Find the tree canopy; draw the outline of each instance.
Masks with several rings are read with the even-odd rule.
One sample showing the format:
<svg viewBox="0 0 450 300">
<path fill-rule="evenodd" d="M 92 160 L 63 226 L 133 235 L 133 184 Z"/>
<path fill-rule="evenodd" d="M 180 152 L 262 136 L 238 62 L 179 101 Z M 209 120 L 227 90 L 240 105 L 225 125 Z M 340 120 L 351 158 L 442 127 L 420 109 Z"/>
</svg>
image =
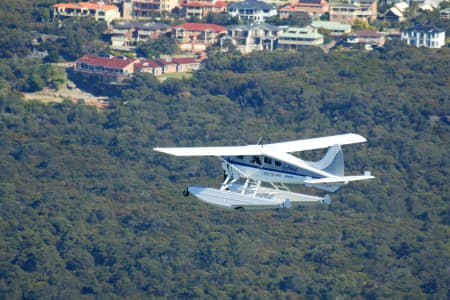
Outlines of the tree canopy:
<svg viewBox="0 0 450 300">
<path fill-rule="evenodd" d="M 3 142 L 0 154 L 0 229 L 2 233 L 0 252 L 0 298 L 273 298 L 277 299 L 366 298 L 446 299 L 450 279 L 448 274 L 450 214 L 448 206 L 448 131 L 450 51 L 391 46 L 380 51 L 325 53 L 311 49 L 295 53 L 257 53 L 242 57 L 235 54 L 211 55 L 204 68 L 188 80 L 159 82 L 152 76 L 140 75 L 113 99 L 114 108 L 105 111 L 65 102 L 45 105 L 37 102 L 23 102 L 16 91 L 0 89 L 0 135 Z M 154 146 L 240 145 L 254 143 L 261 135 L 266 142 L 312 137 L 354 131 L 368 138 L 367 144 L 343 147 L 349 175 L 369 168 L 377 178 L 369 182 L 350 185 L 333 194 L 331 206 L 240 213 L 218 209 L 180 195 L 187 184 L 217 186 L 223 176 L 216 159 L 178 159 L 152 152 Z M 315 161 L 322 153 L 301 153 L 302 157 Z"/>
<path fill-rule="evenodd" d="M 105 24 L 82 20 L 52 21 L 48 9 L 55 1 L 16 0 L 0 2 L 0 248 L 0 299 L 78 298 L 225 299 L 447 299 L 450 282 L 448 269 L 450 228 L 449 189 L 449 127 L 450 49 L 416 49 L 394 41 L 387 42 L 384 48 L 370 52 L 344 51 L 325 54 L 321 50 L 305 48 L 298 52 L 263 52 L 242 56 L 234 52 L 226 54 L 210 51 L 208 59 L 192 78 L 184 80 L 169 79 L 161 83 L 151 74 L 138 74 L 129 84 L 95 90 L 112 96 L 110 109 L 102 110 L 69 102 L 44 104 L 36 101 L 24 101 L 21 92 L 38 90 L 45 86 L 57 86 L 66 80 L 61 70 L 31 57 L 33 30 L 64 37 L 54 42 L 41 44 L 38 50 L 52 51 L 49 62 L 61 58 L 74 59 L 83 54 L 103 52 Z M 349 185 L 331 195 L 333 202 L 328 206 L 240 213 L 211 207 L 193 198 L 183 198 L 181 191 L 189 184 L 218 186 L 223 174 L 217 159 L 207 158 L 176 159 L 151 151 L 156 146 L 242 145 L 255 143 L 261 136 L 266 143 L 336 134 L 354 131 L 368 138 L 368 143 L 343 147 L 348 175 L 370 169 L 377 179 L 367 182 Z M 303 159 L 318 160 L 323 152 L 299 153 Z"/>
</svg>

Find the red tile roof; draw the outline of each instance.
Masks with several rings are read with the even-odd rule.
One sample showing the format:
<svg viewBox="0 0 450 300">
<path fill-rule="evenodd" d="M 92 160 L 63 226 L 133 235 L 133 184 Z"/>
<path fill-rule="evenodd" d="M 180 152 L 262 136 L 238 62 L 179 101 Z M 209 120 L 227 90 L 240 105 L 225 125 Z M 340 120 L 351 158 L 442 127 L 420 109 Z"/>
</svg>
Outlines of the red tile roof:
<svg viewBox="0 0 450 300">
<path fill-rule="evenodd" d="M 159 59 L 157 62 L 158 64 L 162 66 L 171 65 L 176 65 L 176 63 L 170 58 L 168 59 Z"/>
<path fill-rule="evenodd" d="M 188 23 L 190 22 L 172 27 L 173 28 L 177 29 L 178 28 L 182 28 L 186 30 L 193 31 L 201 31 L 212 30 L 216 32 L 219 32 L 226 31 L 226 27 L 220 26 L 215 24 L 201 23 Z"/>
<path fill-rule="evenodd" d="M 215 4 L 216 7 L 226 7 L 228 3 L 224 1 L 216 1 Z"/>
<path fill-rule="evenodd" d="M 195 58 L 191 57 L 179 57 L 177 58 L 172 58 L 172 61 L 179 65 L 184 64 L 192 64 L 199 63 Z"/>
<path fill-rule="evenodd" d="M 135 69 L 138 70 L 149 68 L 160 68 L 161 66 L 157 63 L 155 61 L 149 60 L 143 60 L 138 63 L 135 64 Z"/>
<path fill-rule="evenodd" d="M 116 58 L 110 58 L 100 57 L 92 55 L 86 55 L 77 60 L 77 62 L 81 63 L 85 63 L 89 65 L 101 66 L 114 69 L 123 69 L 129 65 L 134 63 L 137 60 L 126 58 L 122 59 Z"/>
<path fill-rule="evenodd" d="M 81 2 L 77 3 L 62 3 L 54 4 L 53 7 L 56 8 L 64 8 L 79 9 L 83 8 L 90 9 L 99 9 L 110 10 L 114 10 L 118 9 L 118 7 L 114 5 L 110 5 L 94 3 L 86 2 Z"/>
</svg>

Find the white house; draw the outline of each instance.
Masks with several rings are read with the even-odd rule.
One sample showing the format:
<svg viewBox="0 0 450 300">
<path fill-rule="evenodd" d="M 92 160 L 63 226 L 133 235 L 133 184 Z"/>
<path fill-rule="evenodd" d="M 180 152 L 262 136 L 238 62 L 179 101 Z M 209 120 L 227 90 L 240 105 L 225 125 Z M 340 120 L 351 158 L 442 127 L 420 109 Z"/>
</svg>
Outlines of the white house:
<svg viewBox="0 0 450 300">
<path fill-rule="evenodd" d="M 247 54 L 253 51 L 260 51 L 262 50 L 271 51 L 275 49 L 278 31 L 281 30 L 276 26 L 263 23 L 258 23 L 254 24 L 234 25 L 227 27 L 227 35 L 220 40 L 222 50 L 227 50 L 228 45 L 227 41 L 231 42 L 242 54 Z"/>
<path fill-rule="evenodd" d="M 277 15 L 277 10 L 275 5 L 267 3 L 262 1 L 254 0 L 247 0 L 240 2 L 233 2 L 229 4 L 227 10 L 228 14 L 234 17 L 238 17 L 239 19 L 252 21 L 257 22 L 263 22 L 267 18 Z"/>
<path fill-rule="evenodd" d="M 278 34 L 278 47 L 282 49 L 289 50 L 301 49 L 302 47 L 309 46 L 322 46 L 324 42 L 324 38 L 322 34 L 318 33 L 318 29 L 314 27 L 310 26 L 304 27 L 288 27 L 286 31 L 282 33 Z"/>
<path fill-rule="evenodd" d="M 436 48 L 440 48 L 445 45 L 446 41 L 445 31 L 429 25 L 417 25 L 407 29 L 401 32 L 401 39 L 406 41 L 407 45 L 412 45 L 417 47 Z"/>
</svg>

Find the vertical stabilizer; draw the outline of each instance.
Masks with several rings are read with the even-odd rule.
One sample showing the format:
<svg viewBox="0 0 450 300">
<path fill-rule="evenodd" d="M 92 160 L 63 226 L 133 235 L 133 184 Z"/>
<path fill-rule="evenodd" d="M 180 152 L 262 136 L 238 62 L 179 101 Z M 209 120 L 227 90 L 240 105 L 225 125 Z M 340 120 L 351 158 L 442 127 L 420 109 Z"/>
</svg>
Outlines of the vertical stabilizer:
<svg viewBox="0 0 450 300">
<path fill-rule="evenodd" d="M 309 162 L 310 165 L 314 167 L 334 175 L 337 176 L 344 176 L 344 160 L 343 153 L 342 149 L 340 145 L 335 145 L 330 147 L 324 157 L 320 160 L 316 162 Z"/>
</svg>

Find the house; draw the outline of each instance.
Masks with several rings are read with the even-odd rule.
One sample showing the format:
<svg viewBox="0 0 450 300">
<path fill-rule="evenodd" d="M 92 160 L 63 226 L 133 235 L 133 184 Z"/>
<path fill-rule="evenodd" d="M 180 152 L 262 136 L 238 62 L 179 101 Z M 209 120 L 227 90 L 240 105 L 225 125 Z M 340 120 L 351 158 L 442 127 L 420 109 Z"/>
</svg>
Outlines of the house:
<svg viewBox="0 0 450 300">
<path fill-rule="evenodd" d="M 173 73 L 177 72 L 177 64 L 171 59 L 173 58 L 162 58 L 157 61 L 157 62 L 162 68 L 163 73 Z"/>
<path fill-rule="evenodd" d="M 322 46 L 324 42 L 324 36 L 318 32 L 317 28 L 310 26 L 304 27 L 289 27 L 283 32 L 278 34 L 278 47 L 281 49 L 290 50 L 294 50 L 302 48 L 306 46 Z"/>
<path fill-rule="evenodd" d="M 437 8 L 439 8 L 440 3 L 444 2 L 448 2 L 448 0 L 422 0 L 418 1 L 413 1 L 419 3 L 419 9 L 423 11 L 432 11 Z"/>
<path fill-rule="evenodd" d="M 385 36 L 382 34 L 378 32 L 371 30 L 358 30 L 349 34 L 349 35 L 347 39 L 347 43 L 351 45 L 354 44 L 361 44 L 365 45 L 381 47 L 384 45 L 385 41 Z"/>
<path fill-rule="evenodd" d="M 445 31 L 430 25 L 417 25 L 402 31 L 401 36 L 401 40 L 405 40 L 408 45 L 412 45 L 417 47 L 436 48 L 440 48 L 446 45 L 446 40 Z"/>
<path fill-rule="evenodd" d="M 197 70 L 200 68 L 200 61 L 192 57 L 173 57 L 172 60 L 177 66 L 177 72 L 189 72 Z"/>
<path fill-rule="evenodd" d="M 291 15 L 295 15 L 307 13 L 309 15 L 315 17 L 319 17 L 323 14 L 328 12 L 329 8 L 328 3 L 324 0 L 299 0 L 298 2 L 284 7 L 279 10 L 280 19 L 287 19 Z"/>
<path fill-rule="evenodd" d="M 114 47 L 126 47 L 135 46 L 139 42 L 143 42 L 155 39 L 169 31 L 169 26 L 163 23 L 146 22 L 124 21 L 112 25 L 113 28 L 111 34 L 111 45 Z"/>
<path fill-rule="evenodd" d="M 351 25 L 337 22 L 325 21 L 313 21 L 310 25 L 316 28 L 320 28 L 324 29 L 328 31 L 332 37 L 339 37 L 343 35 L 347 34 L 351 32 Z"/>
<path fill-rule="evenodd" d="M 233 17 L 237 17 L 242 20 L 246 20 L 256 22 L 263 22 L 267 18 L 277 15 L 277 10 L 275 5 L 267 3 L 262 1 L 254 0 L 247 0 L 240 2 L 233 2 L 228 5 L 227 10 L 228 14 Z"/>
<path fill-rule="evenodd" d="M 405 19 L 405 13 L 406 9 L 410 6 L 405 2 L 401 2 L 397 3 L 392 7 L 383 15 L 382 16 L 383 19 L 388 21 L 391 22 L 403 22 Z"/>
<path fill-rule="evenodd" d="M 253 51 L 267 50 L 271 51 L 276 48 L 277 34 L 280 29 L 278 27 L 268 24 L 263 23 L 260 24 L 235 25 L 227 27 L 227 35 L 221 39 L 221 49 L 227 50 L 227 40 L 238 49 L 242 54 L 247 54 Z"/>
<path fill-rule="evenodd" d="M 154 61 L 143 59 L 145 60 L 141 60 L 135 64 L 135 72 L 145 72 L 150 73 L 156 76 L 160 75 L 163 73 L 163 69 L 161 65 Z"/>
<path fill-rule="evenodd" d="M 442 10 L 440 10 L 440 19 L 443 20 L 449 20 L 450 18 L 450 7 L 449 7 L 447 8 L 446 8 Z"/>
<path fill-rule="evenodd" d="M 170 26 L 163 23 L 147 22 L 145 23 L 138 23 L 136 27 L 135 26 L 136 32 L 136 42 L 145 42 L 149 40 L 153 40 L 156 39 L 162 35 L 167 33 L 170 32 Z"/>
<path fill-rule="evenodd" d="M 106 57 L 101 57 L 93 55 L 86 55 L 75 61 L 74 72 L 89 80 L 99 80 L 103 82 L 122 82 L 125 78 L 130 78 L 137 72 L 145 72 L 150 73 L 156 76 L 167 73 L 184 72 L 191 72 L 199 69 L 201 64 L 200 60 L 193 57 L 188 57 L 162 58 L 156 61 L 147 59 L 137 59 Z"/>
<path fill-rule="evenodd" d="M 377 9 L 378 11 L 378 1 L 376 0 L 359 0 L 360 7 L 360 11 L 357 17 L 360 18 L 364 19 L 370 22 L 376 20 L 378 16 Z"/>
<path fill-rule="evenodd" d="M 112 30 L 110 34 L 111 45 L 114 47 L 127 47 L 134 46 L 135 44 L 135 24 L 134 24 L 130 22 L 119 22 L 121 23 L 113 24 L 112 26 Z"/>
<path fill-rule="evenodd" d="M 190 18 L 195 17 L 199 19 L 203 19 L 210 13 L 222 13 L 226 12 L 227 3 L 223 1 L 214 0 L 210 1 L 201 1 L 186 0 L 181 4 L 185 12 L 185 17 Z"/>
<path fill-rule="evenodd" d="M 121 15 L 121 19 L 124 20 L 131 20 L 132 18 L 132 10 L 133 6 L 131 2 L 130 1 L 120 0 L 111 0 L 107 1 L 109 4 L 113 4 L 117 6 L 118 6 Z"/>
<path fill-rule="evenodd" d="M 120 13 L 118 7 L 114 5 L 107 5 L 102 3 L 80 2 L 78 3 L 59 3 L 53 5 L 53 13 L 54 17 L 93 17 L 97 21 L 104 21 L 109 25 L 113 20 L 120 19 Z"/>
<path fill-rule="evenodd" d="M 226 34 L 227 30 L 225 27 L 214 24 L 202 23 L 186 23 L 179 25 L 171 27 L 172 35 L 178 43 L 180 49 L 185 51 L 198 52 L 204 51 L 207 47 L 217 43 L 219 41 L 220 37 Z"/>
<path fill-rule="evenodd" d="M 138 62 L 136 59 L 122 58 L 113 58 L 102 57 L 91 55 L 85 55 L 77 60 L 74 68 L 74 72 L 82 75 L 85 77 L 100 78 L 106 81 L 120 82 L 127 78 L 131 77 L 135 70 L 135 63 Z"/>
<path fill-rule="evenodd" d="M 338 22 L 352 25 L 356 19 L 364 19 L 368 21 L 372 21 L 376 20 L 377 16 L 377 0 L 360 0 L 358 1 L 346 2 L 342 2 L 334 1 L 330 3 L 330 7 L 329 12 L 330 17 L 329 20 L 334 22 Z"/>
<path fill-rule="evenodd" d="M 133 18 L 150 18 L 154 17 L 159 16 L 164 13 L 169 13 L 175 8 L 179 6 L 178 0 L 131 0 L 132 8 L 132 13 Z"/>
</svg>

